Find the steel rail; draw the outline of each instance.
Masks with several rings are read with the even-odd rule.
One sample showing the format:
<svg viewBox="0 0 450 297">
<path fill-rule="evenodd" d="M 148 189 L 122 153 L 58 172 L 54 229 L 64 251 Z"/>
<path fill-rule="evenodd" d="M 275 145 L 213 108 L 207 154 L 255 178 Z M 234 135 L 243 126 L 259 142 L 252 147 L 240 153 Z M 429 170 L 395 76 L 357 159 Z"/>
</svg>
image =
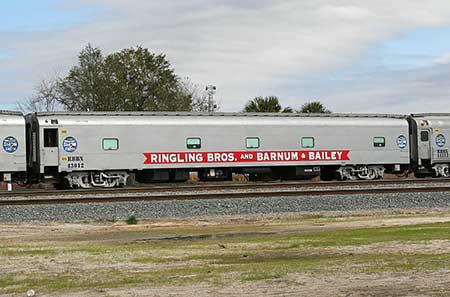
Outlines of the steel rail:
<svg viewBox="0 0 450 297">
<path fill-rule="evenodd" d="M 221 183 L 209 184 L 201 183 L 189 185 L 183 184 L 160 185 L 137 187 L 118 188 L 106 189 L 96 189 L 56 190 L 21 190 L 10 192 L 0 192 L 0 197 L 33 196 L 49 196 L 72 195 L 81 195 L 119 193 L 147 193 L 193 191 L 216 190 L 248 190 L 255 189 L 288 188 L 305 188 L 349 186 L 382 185 L 424 184 L 434 183 L 438 184 L 445 183 L 450 183 L 450 178 L 430 178 L 426 179 L 386 179 L 370 181 L 329 181 L 312 182 L 308 181 L 284 182 L 266 182 L 244 183 Z"/>
<path fill-rule="evenodd" d="M 245 192 L 223 193 L 170 194 L 166 195 L 146 195 L 107 197 L 94 197 L 64 198 L 42 199 L 28 199 L 6 200 L 0 200 L 0 206 L 14 206 L 37 205 L 47 205 L 91 203 L 137 202 L 144 201 L 185 200 L 224 199 L 259 198 L 268 197 L 268 198 L 283 197 L 318 196 L 326 196 L 349 195 L 405 193 L 423 193 L 446 192 L 450 192 L 450 186 L 437 186 L 433 187 L 387 188 L 373 188 L 318 190 L 300 190 L 284 191 L 262 192 Z"/>
</svg>

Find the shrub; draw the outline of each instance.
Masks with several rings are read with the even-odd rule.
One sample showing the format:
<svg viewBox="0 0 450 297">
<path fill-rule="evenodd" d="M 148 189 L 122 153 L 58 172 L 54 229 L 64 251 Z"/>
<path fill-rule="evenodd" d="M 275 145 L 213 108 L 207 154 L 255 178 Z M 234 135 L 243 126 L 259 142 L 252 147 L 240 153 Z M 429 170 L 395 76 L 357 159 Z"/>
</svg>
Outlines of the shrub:
<svg viewBox="0 0 450 297">
<path fill-rule="evenodd" d="M 131 215 L 127 218 L 126 222 L 128 225 L 137 224 L 138 222 L 138 221 L 135 215 Z"/>
</svg>

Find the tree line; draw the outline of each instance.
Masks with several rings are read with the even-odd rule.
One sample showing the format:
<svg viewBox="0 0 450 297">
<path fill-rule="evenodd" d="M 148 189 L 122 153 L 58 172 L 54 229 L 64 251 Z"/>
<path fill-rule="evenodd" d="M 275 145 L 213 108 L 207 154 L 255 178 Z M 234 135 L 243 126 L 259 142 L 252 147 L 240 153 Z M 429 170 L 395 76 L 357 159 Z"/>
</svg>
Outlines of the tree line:
<svg viewBox="0 0 450 297">
<path fill-rule="evenodd" d="M 101 50 L 89 44 L 78 54 L 78 63 L 70 69 L 65 77 L 56 75 L 49 79 L 41 80 L 36 87 L 33 95 L 17 104 L 19 110 L 24 112 L 65 110 L 70 111 L 191 111 L 204 112 L 208 110 L 208 98 L 206 92 L 193 83 L 187 78 L 182 78 L 177 75 L 164 54 L 155 54 L 140 46 L 126 49 L 105 56 Z M 318 101 L 306 103 L 297 111 L 288 106 L 283 108 L 276 96 L 256 97 L 252 100 L 248 101 L 243 110 L 245 112 L 280 112 L 291 113 L 296 112 L 319 113 L 330 112 Z"/>
<path fill-rule="evenodd" d="M 305 103 L 298 110 L 294 110 L 291 106 L 282 107 L 280 103 L 278 98 L 275 96 L 262 97 L 260 96 L 255 98 L 252 100 L 248 101 L 244 108 L 244 112 L 268 112 L 295 113 L 293 112 L 302 113 L 332 113 L 319 101 L 313 101 Z"/>
</svg>

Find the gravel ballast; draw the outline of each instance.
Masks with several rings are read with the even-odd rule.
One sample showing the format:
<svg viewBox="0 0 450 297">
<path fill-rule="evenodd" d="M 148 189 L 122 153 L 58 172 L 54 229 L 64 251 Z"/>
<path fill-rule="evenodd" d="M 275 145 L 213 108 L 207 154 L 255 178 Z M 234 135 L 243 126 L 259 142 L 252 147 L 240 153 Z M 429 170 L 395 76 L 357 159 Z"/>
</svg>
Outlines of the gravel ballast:
<svg viewBox="0 0 450 297">
<path fill-rule="evenodd" d="M 349 211 L 390 209 L 427 208 L 450 208 L 450 193 L 401 193 L 397 194 L 379 194 L 295 197 L 232 199 L 190 200 L 150 201 L 103 203 L 75 204 L 19 206 L 0 206 L 0 222 L 52 221 L 64 221 L 68 222 L 81 221 L 120 220 L 126 219 L 130 214 L 142 219 L 147 219 L 173 217 L 185 217 L 227 215 L 268 214 L 291 212 Z"/>
</svg>

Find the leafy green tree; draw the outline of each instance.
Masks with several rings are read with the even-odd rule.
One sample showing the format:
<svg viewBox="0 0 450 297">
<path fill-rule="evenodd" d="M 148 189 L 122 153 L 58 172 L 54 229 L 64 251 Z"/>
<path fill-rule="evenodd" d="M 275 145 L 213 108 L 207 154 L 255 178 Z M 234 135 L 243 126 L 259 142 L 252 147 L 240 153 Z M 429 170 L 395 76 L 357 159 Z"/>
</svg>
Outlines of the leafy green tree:
<svg viewBox="0 0 450 297">
<path fill-rule="evenodd" d="M 260 97 L 256 97 L 252 100 L 248 101 L 244 108 L 244 112 L 274 112 L 291 113 L 295 111 L 292 108 L 288 106 L 284 108 L 282 108 L 281 103 L 280 105 L 278 97 L 274 96 L 270 96 L 264 97 L 258 96 Z"/>
<path fill-rule="evenodd" d="M 320 101 L 311 101 L 313 102 L 308 102 L 302 105 L 300 110 L 297 112 L 302 113 L 331 113 L 331 111 L 327 109 L 326 108 Z"/>
<path fill-rule="evenodd" d="M 287 106 L 280 112 L 285 113 L 294 113 L 294 109 L 288 106 Z"/>
<path fill-rule="evenodd" d="M 105 60 L 100 49 L 92 47 L 90 44 L 81 51 L 78 57 L 78 65 L 73 67 L 65 78 L 58 79 L 57 86 L 58 99 L 65 109 L 71 111 L 100 111 L 117 110 L 117 104 L 114 97 L 110 74 L 105 64 Z"/>
<path fill-rule="evenodd" d="M 89 44 L 80 53 L 78 57 L 78 64 L 70 69 L 68 75 L 62 78 L 57 78 L 46 85 L 40 85 L 35 96 L 18 106 L 24 108 L 34 108 L 51 107 L 47 103 L 57 101 L 56 107 L 61 105 L 63 109 L 72 111 L 192 111 L 193 99 L 193 92 L 186 87 L 171 67 L 169 62 L 163 54 L 153 54 L 147 49 L 140 47 L 125 49 L 119 52 L 113 53 L 105 57 L 99 48 L 95 48 Z"/>
<path fill-rule="evenodd" d="M 109 55 L 105 60 L 105 65 L 109 75 L 111 89 L 112 87 L 118 109 L 129 111 L 137 110 L 142 111 L 187 111 L 191 110 L 192 97 L 186 93 L 178 78 L 163 54 L 156 55 L 151 53 L 147 49 L 140 47 L 127 49 Z"/>
<path fill-rule="evenodd" d="M 244 111 L 247 112 L 279 112 L 283 109 L 282 108 L 277 97 L 273 96 L 270 96 L 266 97 L 256 97 L 245 105 Z"/>
</svg>

